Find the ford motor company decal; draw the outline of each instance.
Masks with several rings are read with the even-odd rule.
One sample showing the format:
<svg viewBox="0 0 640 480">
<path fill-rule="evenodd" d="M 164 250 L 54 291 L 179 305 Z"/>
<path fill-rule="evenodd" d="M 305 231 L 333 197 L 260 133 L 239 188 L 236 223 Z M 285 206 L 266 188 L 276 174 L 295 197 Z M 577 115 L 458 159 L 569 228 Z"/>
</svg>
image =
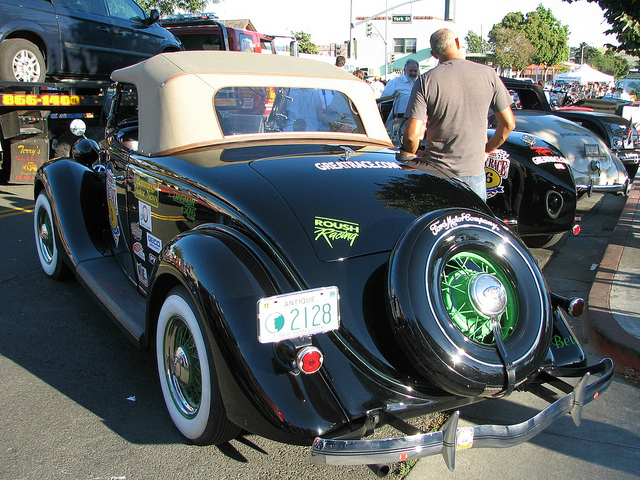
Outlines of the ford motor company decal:
<svg viewBox="0 0 640 480">
<path fill-rule="evenodd" d="M 433 235 L 437 235 L 444 230 L 449 230 L 468 223 L 473 223 L 488 227 L 495 231 L 499 230 L 498 226 L 490 220 L 485 218 L 476 216 L 471 213 L 464 213 L 457 215 L 451 215 L 442 220 L 437 221 L 433 223 L 429 227 Z"/>
</svg>

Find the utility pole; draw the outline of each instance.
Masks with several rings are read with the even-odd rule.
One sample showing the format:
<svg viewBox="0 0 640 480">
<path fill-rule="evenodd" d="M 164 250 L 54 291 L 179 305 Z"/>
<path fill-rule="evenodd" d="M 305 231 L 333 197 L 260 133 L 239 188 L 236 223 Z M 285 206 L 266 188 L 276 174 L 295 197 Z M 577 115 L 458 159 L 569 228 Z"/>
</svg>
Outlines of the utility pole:
<svg viewBox="0 0 640 480">
<path fill-rule="evenodd" d="M 350 14 L 350 40 L 352 36 L 352 29 L 356 26 L 360 25 L 385 13 L 385 32 L 384 37 L 385 51 L 384 55 L 385 69 L 385 80 L 387 80 L 388 74 L 389 59 L 388 44 L 388 12 L 402 6 L 418 2 L 423 0 L 410 0 L 394 6 L 388 8 L 388 0 L 385 0 L 385 10 L 377 13 L 366 18 L 356 23 L 351 22 L 352 16 L 352 11 Z M 352 0 L 351 1 L 351 10 L 352 8 Z"/>
</svg>

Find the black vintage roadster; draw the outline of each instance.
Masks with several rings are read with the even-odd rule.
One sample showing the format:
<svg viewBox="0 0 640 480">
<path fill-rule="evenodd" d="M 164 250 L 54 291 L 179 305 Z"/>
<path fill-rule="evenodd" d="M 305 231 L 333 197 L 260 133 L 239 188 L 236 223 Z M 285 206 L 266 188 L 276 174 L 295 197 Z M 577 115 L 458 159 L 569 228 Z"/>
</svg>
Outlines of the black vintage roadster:
<svg viewBox="0 0 640 480">
<path fill-rule="evenodd" d="M 442 453 L 452 469 L 457 448 L 510 446 L 525 441 L 567 412 L 579 423 L 583 407 L 608 387 L 614 367 L 609 359 L 590 366 L 565 317 L 579 314 L 584 302 L 551 294 L 533 258 L 519 238 L 470 189 L 428 165 L 398 162 L 368 86 L 349 74 L 319 61 L 218 52 L 184 52 L 162 55 L 115 72 L 105 141 L 99 146 L 84 138 L 73 147 L 72 158 L 58 158 L 41 167 L 36 178 L 34 224 L 38 253 L 44 272 L 56 279 L 72 272 L 136 345 L 155 351 L 164 400 L 174 424 L 187 439 L 196 444 L 221 444 L 247 431 L 290 444 L 312 445 L 312 462 L 334 464 L 378 464 Z M 419 434 L 405 420 L 428 413 L 456 409 L 481 400 L 496 402 L 519 389 L 549 398 L 550 388 L 559 388 L 549 406 L 527 422 L 518 425 L 458 427 L 456 412 L 441 431 Z M 405 435 L 381 441 L 365 438 L 377 428 L 390 423 Z"/>
</svg>

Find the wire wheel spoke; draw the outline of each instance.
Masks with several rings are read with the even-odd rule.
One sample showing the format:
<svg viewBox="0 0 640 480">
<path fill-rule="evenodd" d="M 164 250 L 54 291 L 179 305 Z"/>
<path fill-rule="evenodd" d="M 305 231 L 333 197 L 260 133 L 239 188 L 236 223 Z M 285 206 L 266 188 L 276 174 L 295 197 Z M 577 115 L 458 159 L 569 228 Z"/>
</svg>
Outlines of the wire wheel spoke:
<svg viewBox="0 0 640 480">
<path fill-rule="evenodd" d="M 517 298 L 514 290 L 507 276 L 497 263 L 479 253 L 473 252 L 462 252 L 454 255 L 447 261 L 443 269 L 440 281 L 440 289 L 445 308 L 451 319 L 464 335 L 474 342 L 486 345 L 495 345 L 491 317 L 483 314 L 475 307 L 470 291 L 470 284 L 475 277 L 481 274 L 490 274 L 496 276 L 506 287 L 509 301 L 506 309 L 498 318 L 503 342 L 507 339 L 513 330 L 517 321 Z"/>
<path fill-rule="evenodd" d="M 203 387 L 200 361 L 194 337 L 188 326 L 180 318 L 176 317 L 169 322 L 167 329 L 167 342 L 166 359 L 170 386 L 174 400 L 182 414 L 188 417 L 195 415 L 201 405 Z"/>
</svg>

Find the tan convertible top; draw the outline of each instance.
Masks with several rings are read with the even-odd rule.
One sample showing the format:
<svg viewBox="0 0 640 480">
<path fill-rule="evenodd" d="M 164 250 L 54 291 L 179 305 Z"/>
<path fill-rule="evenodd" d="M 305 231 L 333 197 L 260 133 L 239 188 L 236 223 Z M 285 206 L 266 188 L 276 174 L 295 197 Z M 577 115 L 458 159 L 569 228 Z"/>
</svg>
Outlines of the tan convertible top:
<svg viewBox="0 0 640 480">
<path fill-rule="evenodd" d="M 260 87 L 265 86 L 330 89 L 342 92 L 353 101 L 363 122 L 366 135 L 329 132 L 333 140 L 344 136 L 345 141 L 371 141 L 391 146 L 389 138 L 377 108 L 371 88 L 365 83 L 349 73 L 330 64 L 318 61 L 278 55 L 264 55 L 235 52 L 188 51 L 161 54 L 139 63 L 113 72 L 112 79 L 118 82 L 135 84 L 138 92 L 139 122 L 139 152 L 150 156 L 161 155 L 187 148 L 253 139 L 273 139 L 278 136 L 299 139 L 305 137 L 305 132 L 289 132 L 240 135 L 225 138 L 216 117 L 213 101 L 216 91 L 224 87 Z M 322 134 L 315 132 L 306 134 L 319 138 Z"/>
</svg>

